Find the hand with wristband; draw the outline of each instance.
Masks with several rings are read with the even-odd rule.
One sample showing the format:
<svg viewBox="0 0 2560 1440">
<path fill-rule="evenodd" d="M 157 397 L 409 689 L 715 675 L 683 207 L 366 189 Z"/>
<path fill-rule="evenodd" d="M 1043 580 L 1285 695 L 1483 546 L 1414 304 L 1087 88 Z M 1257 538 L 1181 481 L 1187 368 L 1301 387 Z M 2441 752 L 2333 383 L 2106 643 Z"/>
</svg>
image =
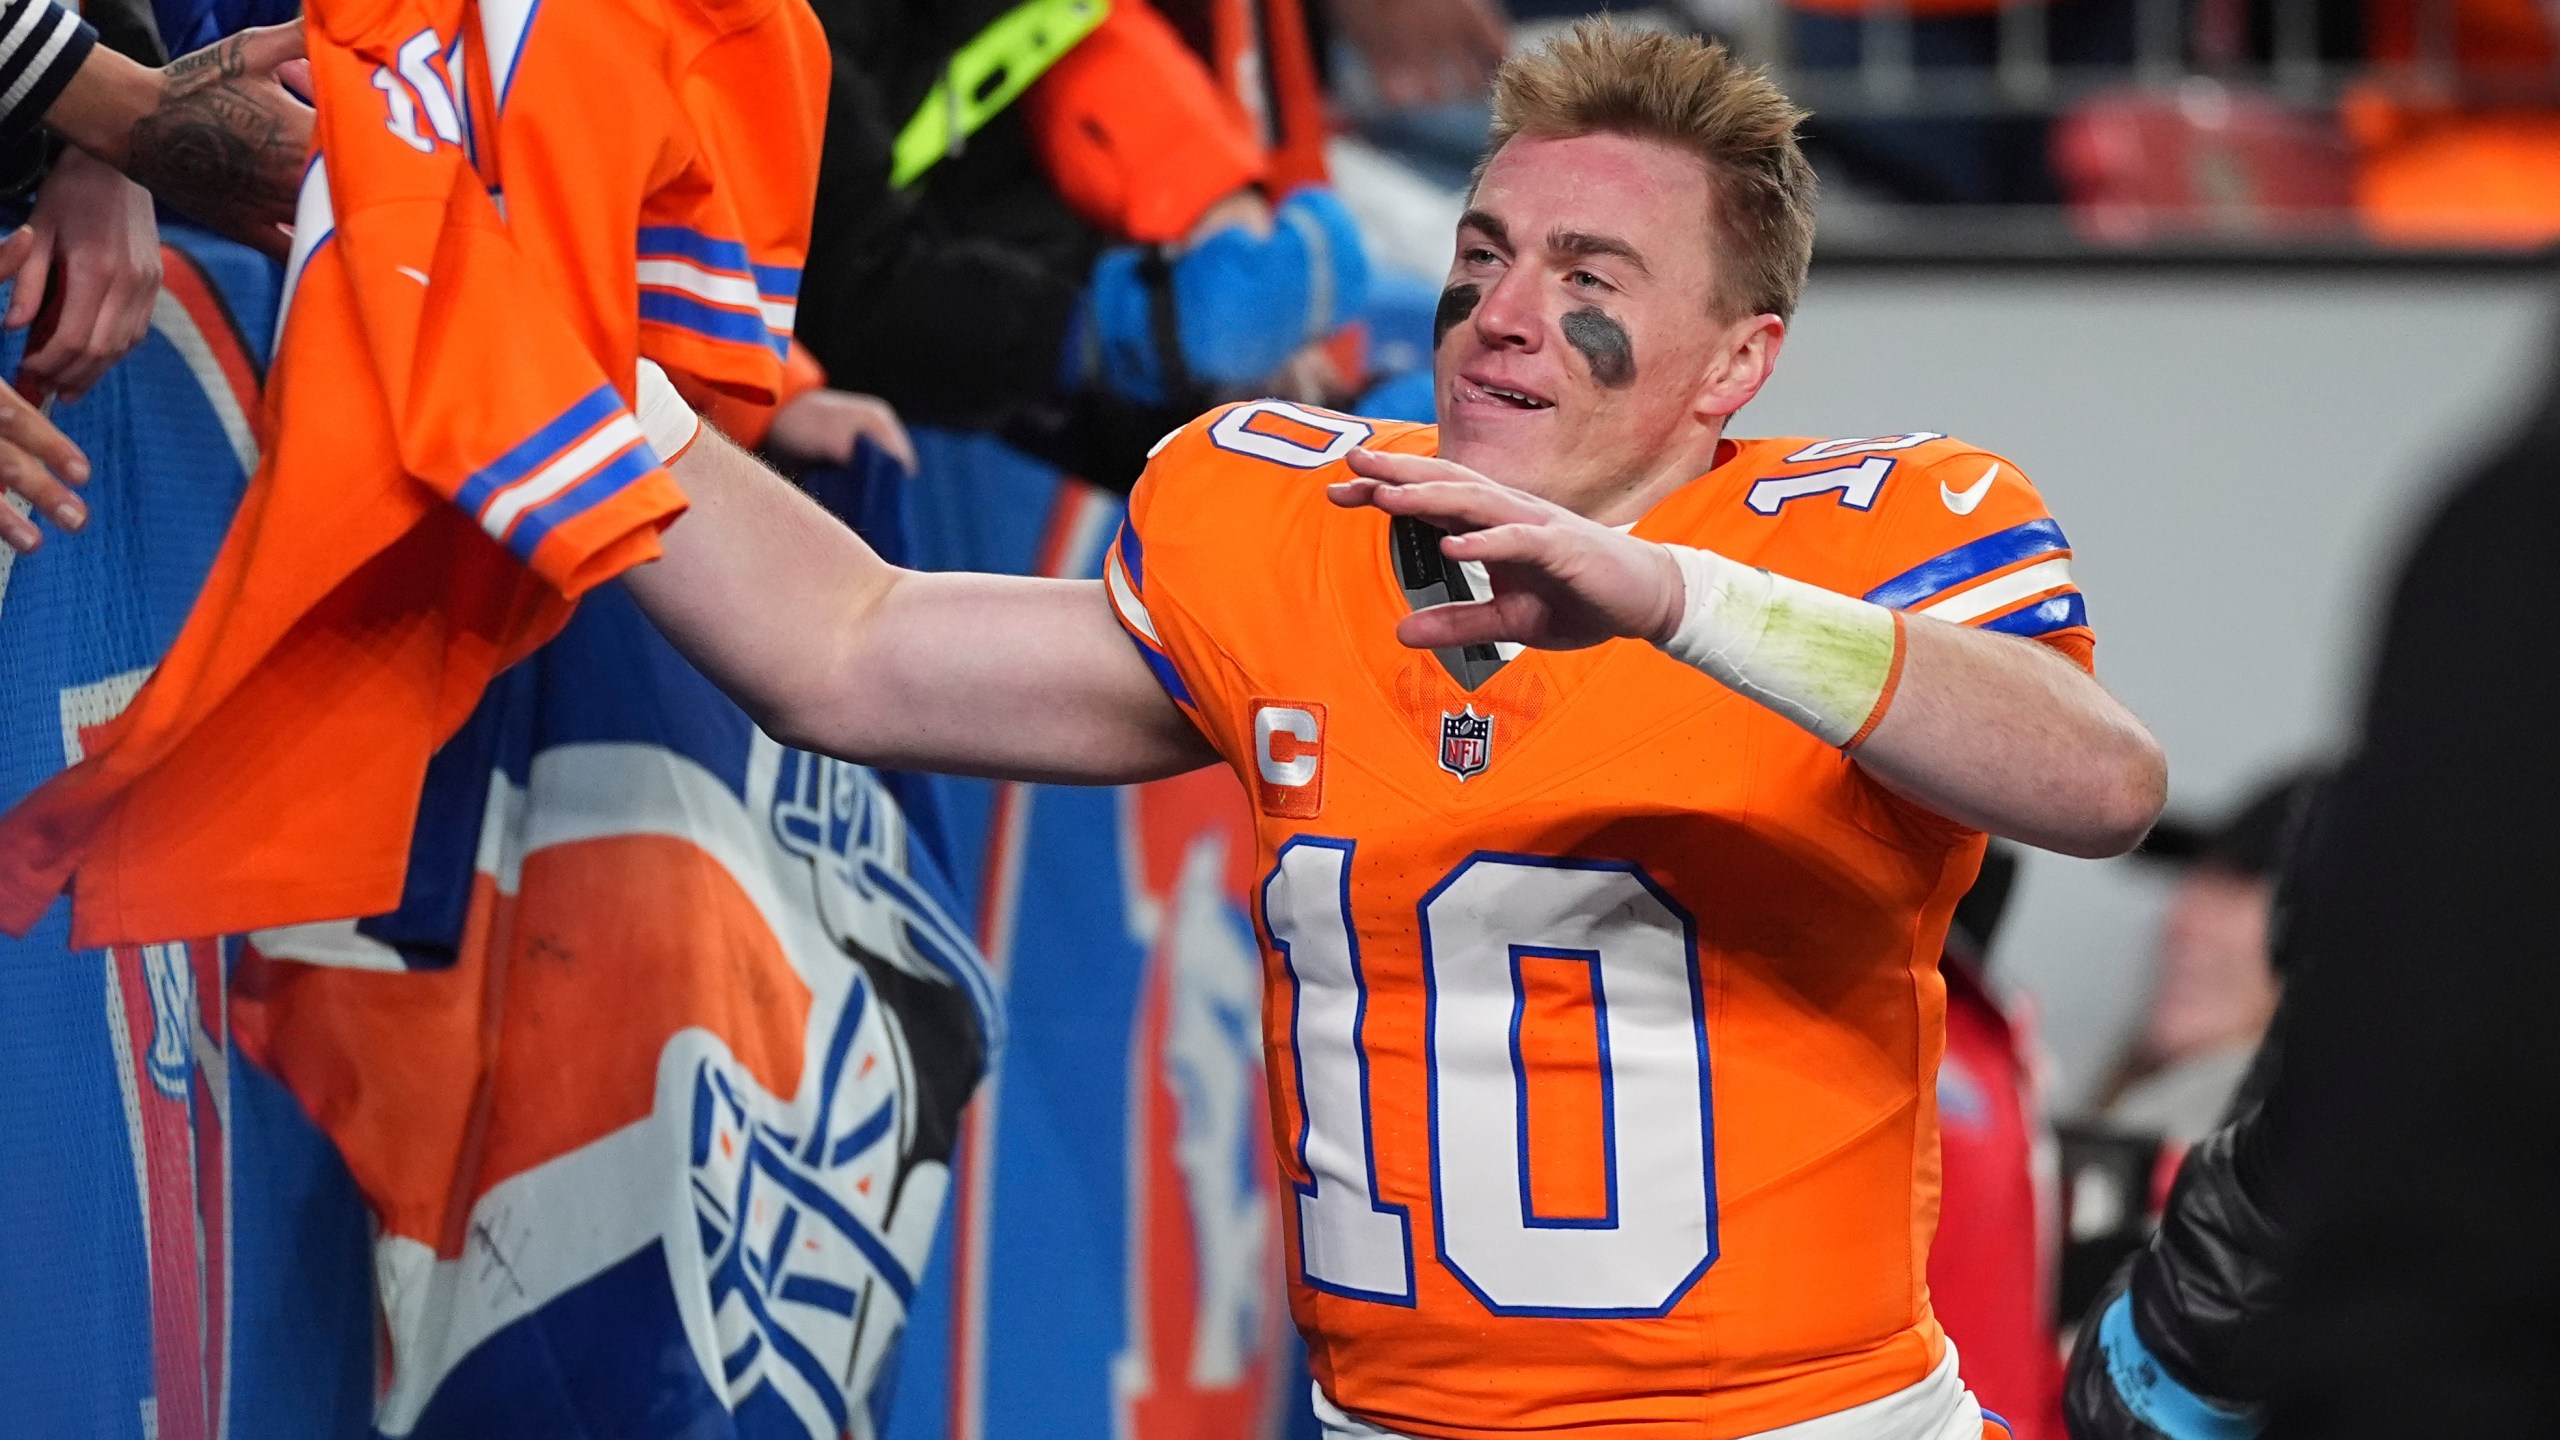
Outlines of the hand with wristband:
<svg viewBox="0 0 2560 1440">
<path fill-rule="evenodd" d="M 1348 463 L 1364 480 L 1335 484 L 1328 493 L 1335 503 L 1418 517 L 1450 533 L 1441 548 L 1450 559 L 1486 564 L 1494 587 L 1490 599 L 1416 610 L 1397 627 L 1400 642 L 1420 649 L 1506 641 L 1547 649 L 1578 649 L 1621 636 L 1646 640 L 1836 746 L 1853 746 L 1871 731 L 1889 705 L 1903 659 L 1902 625 L 1897 612 L 1690 547 L 1650 542 L 1434 457 L 1354 450 Z"/>
</svg>

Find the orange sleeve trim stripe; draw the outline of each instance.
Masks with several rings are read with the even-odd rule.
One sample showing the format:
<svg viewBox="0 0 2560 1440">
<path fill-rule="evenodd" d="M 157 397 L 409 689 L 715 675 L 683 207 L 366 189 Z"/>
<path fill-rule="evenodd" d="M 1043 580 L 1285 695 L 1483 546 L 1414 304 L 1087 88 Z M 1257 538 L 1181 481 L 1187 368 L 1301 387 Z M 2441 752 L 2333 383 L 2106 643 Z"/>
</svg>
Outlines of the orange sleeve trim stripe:
<svg viewBox="0 0 2560 1440">
<path fill-rule="evenodd" d="M 1895 698 L 1904 669 L 1908 646 L 1905 615 L 1900 611 L 1891 611 L 1894 627 L 1894 643 L 1892 659 L 1883 688 L 1872 710 L 1859 729 L 1842 747 L 1844 752 L 1854 751 L 1863 744 L 1880 722 Z"/>
</svg>

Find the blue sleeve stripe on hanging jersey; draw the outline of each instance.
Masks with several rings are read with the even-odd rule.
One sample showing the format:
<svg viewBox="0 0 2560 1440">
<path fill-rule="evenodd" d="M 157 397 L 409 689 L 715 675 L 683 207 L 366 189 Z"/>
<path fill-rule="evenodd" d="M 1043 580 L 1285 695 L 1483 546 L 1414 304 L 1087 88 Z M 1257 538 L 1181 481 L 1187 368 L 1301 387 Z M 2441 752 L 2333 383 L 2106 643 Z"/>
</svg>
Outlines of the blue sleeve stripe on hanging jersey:
<svg viewBox="0 0 2560 1440">
<path fill-rule="evenodd" d="M 510 551 L 527 564 L 553 529 L 620 494 L 637 480 L 660 467 L 657 458 L 643 442 L 619 451 L 577 483 L 548 501 L 527 511 L 505 539 Z"/>
<path fill-rule="evenodd" d="M 2084 599 L 2079 591 L 2064 592 L 1980 625 L 1981 629 L 2029 637 L 2040 636 L 2088 624 Z"/>
<path fill-rule="evenodd" d="M 768 300 L 795 301 L 803 273 L 796 267 L 756 265 L 752 267 L 753 277 L 760 292 Z"/>
<path fill-rule="evenodd" d="M 756 279 L 747 247 L 737 241 L 715 237 L 683 226 L 646 226 L 637 232 L 637 250 L 642 259 L 658 256 L 681 258 L 706 267 Z"/>
<path fill-rule="evenodd" d="M 756 264 L 743 244 L 679 226 L 651 226 L 639 230 L 638 255 L 642 284 L 664 283 L 702 298 L 738 309 L 762 310 L 770 327 L 787 332 L 792 325 L 802 273 L 799 267 Z M 651 281 L 652 269 L 670 273 L 670 264 L 694 272 L 690 277 Z M 726 281 L 735 281 L 735 294 L 731 293 Z"/>
<path fill-rule="evenodd" d="M 711 305 L 684 294 L 651 288 L 640 293 L 639 316 L 644 321 L 685 331 L 715 342 L 758 346 L 780 356 L 787 352 L 790 332 L 774 330 L 763 316 Z"/>
<path fill-rule="evenodd" d="M 598 387 L 465 481 L 455 500 L 466 511 L 483 520 L 491 500 L 499 493 L 539 470 L 587 433 L 616 415 L 627 413 L 619 394 L 608 385 Z"/>
<path fill-rule="evenodd" d="M 1950 550 L 1881 584 L 1863 598 L 1891 609 L 1907 609 L 1917 602 L 2036 555 L 2069 550 L 2069 543 L 2057 522 L 2047 518 L 2024 523 Z"/>
<path fill-rule="evenodd" d="M 796 301 L 788 296 L 777 298 L 767 295 L 745 276 L 707 269 L 681 257 L 645 256 L 637 262 L 637 277 L 642 297 L 660 294 L 697 301 L 712 308 L 756 317 L 768 331 L 787 337 L 796 320 Z"/>
<path fill-rule="evenodd" d="M 635 446 L 655 464 L 635 419 L 623 413 L 596 428 L 541 470 L 493 498 L 479 518 L 483 530 L 494 538 L 506 540 L 525 515 L 538 510 L 581 484 Z"/>
</svg>

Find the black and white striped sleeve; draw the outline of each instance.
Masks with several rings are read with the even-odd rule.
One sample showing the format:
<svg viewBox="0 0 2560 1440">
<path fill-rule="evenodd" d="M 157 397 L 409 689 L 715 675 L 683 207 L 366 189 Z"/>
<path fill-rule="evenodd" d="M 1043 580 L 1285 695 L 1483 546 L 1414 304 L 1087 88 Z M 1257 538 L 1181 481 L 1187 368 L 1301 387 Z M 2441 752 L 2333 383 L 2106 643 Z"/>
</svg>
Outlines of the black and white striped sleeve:
<svg viewBox="0 0 2560 1440">
<path fill-rule="evenodd" d="M 0 0 L 0 143 L 11 142 L 33 131 L 97 43 L 97 31 L 71 10 L 53 0 Z"/>
</svg>

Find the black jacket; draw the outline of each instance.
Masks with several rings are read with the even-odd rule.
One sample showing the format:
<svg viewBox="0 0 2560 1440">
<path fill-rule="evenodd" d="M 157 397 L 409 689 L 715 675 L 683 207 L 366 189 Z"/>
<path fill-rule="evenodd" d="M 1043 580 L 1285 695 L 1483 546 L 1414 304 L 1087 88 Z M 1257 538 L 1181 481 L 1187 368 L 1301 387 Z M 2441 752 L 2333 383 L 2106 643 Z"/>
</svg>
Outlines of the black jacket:
<svg viewBox="0 0 2560 1440">
<path fill-rule="evenodd" d="M 810 258 L 802 283 L 797 333 L 839 387 L 883 395 L 910 420 L 951 427 L 999 429 L 1052 397 L 1074 304 L 1105 241 L 1067 208 L 1035 161 L 1017 106 L 995 118 L 906 192 L 889 188 L 892 141 L 936 81 L 950 55 L 1011 5 L 1005 0 L 815 0 L 835 56 Z"/>
<path fill-rule="evenodd" d="M 2560 645 L 2548 623 L 2560 552 L 2560 376 L 2523 434 L 2457 490 L 2416 546 L 2394 593 L 2357 751 L 2325 791 L 2284 886 L 2282 943 L 2288 987 L 2274 1042 L 2255 1068 L 2233 1121 L 2189 1156 L 2159 1233 L 2126 1275 L 2136 1330 L 2159 1367 L 2204 1397 L 2265 1415 L 2267 1437 L 2548 1436 L 2560 1422 L 2560 973 L 2560 754 L 2548 732 L 2560 704 Z M 2130 1418 L 2085 1337 L 2066 1394 L 2072 1433 L 2081 1440 L 2153 1440 L 2154 1432 Z"/>
</svg>

